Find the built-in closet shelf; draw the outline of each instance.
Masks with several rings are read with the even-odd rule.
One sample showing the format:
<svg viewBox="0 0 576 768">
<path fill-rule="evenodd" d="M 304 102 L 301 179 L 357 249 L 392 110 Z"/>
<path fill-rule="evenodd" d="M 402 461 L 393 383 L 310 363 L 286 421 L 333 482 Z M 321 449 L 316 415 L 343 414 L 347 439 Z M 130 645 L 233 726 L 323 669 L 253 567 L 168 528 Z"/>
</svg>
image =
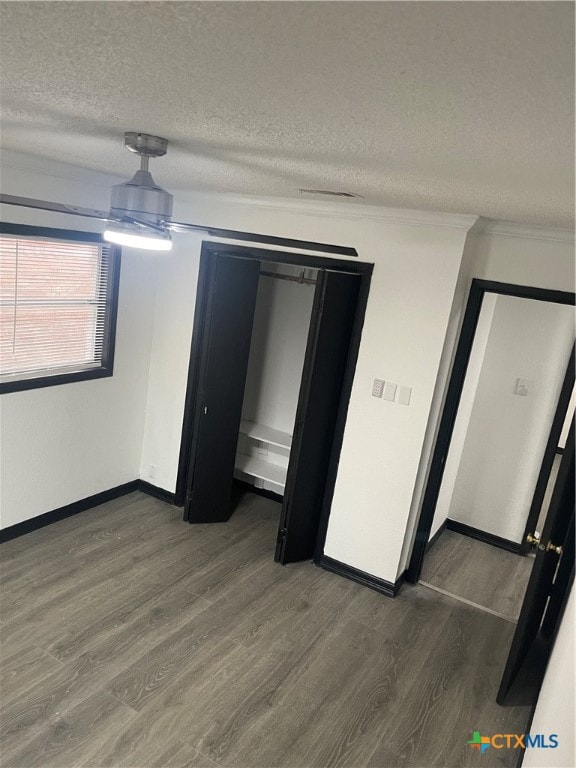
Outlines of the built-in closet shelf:
<svg viewBox="0 0 576 768">
<path fill-rule="evenodd" d="M 236 469 L 243 473 L 271 482 L 284 487 L 286 480 L 287 468 L 276 465 L 251 456 L 240 454 L 236 454 Z"/>
<path fill-rule="evenodd" d="M 254 422 L 242 420 L 240 428 L 240 432 L 250 438 L 276 446 L 289 449 L 292 441 L 292 435 Z"/>
</svg>

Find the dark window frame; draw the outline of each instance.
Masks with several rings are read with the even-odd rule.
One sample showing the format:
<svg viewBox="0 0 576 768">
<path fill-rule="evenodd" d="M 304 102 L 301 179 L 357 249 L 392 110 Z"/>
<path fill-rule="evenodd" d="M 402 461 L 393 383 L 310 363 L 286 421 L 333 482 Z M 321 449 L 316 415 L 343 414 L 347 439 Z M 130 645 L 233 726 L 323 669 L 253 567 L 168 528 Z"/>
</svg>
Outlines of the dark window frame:
<svg viewBox="0 0 576 768">
<path fill-rule="evenodd" d="M 0 382 L 0 394 L 4 394 L 95 379 L 107 378 L 113 375 L 118 304 L 121 256 L 121 248 L 107 244 L 99 233 L 0 222 L 0 234 L 25 237 L 93 243 L 110 247 L 110 261 L 107 279 L 106 317 L 105 322 L 101 365 L 95 368 L 63 373 L 56 373 L 8 382 Z"/>
</svg>

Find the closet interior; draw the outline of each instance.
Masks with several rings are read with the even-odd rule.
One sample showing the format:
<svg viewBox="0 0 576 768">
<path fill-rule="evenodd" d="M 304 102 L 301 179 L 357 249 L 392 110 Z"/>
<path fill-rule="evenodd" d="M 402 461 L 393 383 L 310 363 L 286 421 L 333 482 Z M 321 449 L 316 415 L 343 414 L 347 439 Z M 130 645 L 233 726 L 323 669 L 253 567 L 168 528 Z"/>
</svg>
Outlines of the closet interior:
<svg viewBox="0 0 576 768">
<path fill-rule="evenodd" d="M 284 492 L 311 318 L 318 270 L 298 266 L 268 262 L 262 264 L 259 278 L 242 412 L 242 419 L 239 432 L 234 474 L 236 478 L 255 487 L 283 496 Z"/>
</svg>

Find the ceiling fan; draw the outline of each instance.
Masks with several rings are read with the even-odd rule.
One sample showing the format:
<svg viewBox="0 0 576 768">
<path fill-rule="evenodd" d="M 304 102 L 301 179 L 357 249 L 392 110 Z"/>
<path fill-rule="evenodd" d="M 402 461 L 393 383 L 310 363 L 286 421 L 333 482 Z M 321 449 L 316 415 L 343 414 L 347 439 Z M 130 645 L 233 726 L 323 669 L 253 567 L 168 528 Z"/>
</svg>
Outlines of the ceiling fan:
<svg viewBox="0 0 576 768">
<path fill-rule="evenodd" d="M 112 187 L 110 212 L 0 193 L 0 203 L 92 218 L 107 222 L 104 239 L 115 244 L 152 250 L 167 251 L 172 247 L 171 232 L 182 232 L 197 231 L 225 239 L 249 241 L 254 243 L 349 256 L 359 256 L 355 248 L 279 237 L 173 221 L 171 217 L 173 196 L 156 184 L 149 170 L 149 159 L 166 155 L 168 144 L 167 139 L 145 133 L 125 132 L 125 147 L 141 157 L 141 166 L 130 181 Z"/>
</svg>

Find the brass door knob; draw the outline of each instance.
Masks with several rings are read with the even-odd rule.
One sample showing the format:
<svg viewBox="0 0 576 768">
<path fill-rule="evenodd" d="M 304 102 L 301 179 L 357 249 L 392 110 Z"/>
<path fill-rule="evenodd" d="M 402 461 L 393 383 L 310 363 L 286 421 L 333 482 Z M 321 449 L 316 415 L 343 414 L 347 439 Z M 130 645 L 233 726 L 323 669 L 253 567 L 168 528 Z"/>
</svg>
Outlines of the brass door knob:
<svg viewBox="0 0 576 768">
<path fill-rule="evenodd" d="M 526 537 L 526 541 L 535 548 L 540 542 L 540 535 L 537 530 L 534 534 L 528 533 Z"/>
<path fill-rule="evenodd" d="M 546 547 L 546 551 L 552 551 L 556 553 L 559 557 L 562 554 L 563 550 L 562 546 L 558 545 L 554 545 L 551 541 L 549 541 Z"/>
</svg>

